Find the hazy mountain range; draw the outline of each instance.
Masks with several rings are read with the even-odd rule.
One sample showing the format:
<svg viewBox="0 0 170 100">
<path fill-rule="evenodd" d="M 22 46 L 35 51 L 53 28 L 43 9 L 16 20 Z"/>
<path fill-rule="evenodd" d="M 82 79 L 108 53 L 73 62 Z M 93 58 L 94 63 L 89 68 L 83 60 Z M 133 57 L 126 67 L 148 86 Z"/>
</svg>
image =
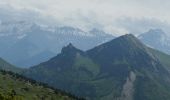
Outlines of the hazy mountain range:
<svg viewBox="0 0 170 100">
<path fill-rule="evenodd" d="M 163 30 L 159 29 L 152 29 L 147 32 L 143 33 L 137 37 L 139 38 L 139 39 L 146 44 L 151 47 L 159 50 L 168 54 L 170 54 L 170 38 Z"/>
<path fill-rule="evenodd" d="M 169 8 L 170 2 L 167 0 L 130 0 L 126 2 L 123 0 L 42 0 L 38 1 L 34 0 L 0 0 L 0 100 L 170 100 L 170 27 L 170 13 L 167 12 Z"/>
<path fill-rule="evenodd" d="M 88 32 L 83 31 L 79 29 L 71 27 L 50 27 L 27 22 L 23 21 L 13 21 L 15 22 L 9 21 L 11 22 L 1 22 L 0 25 L 0 46 L 1 44 L 0 50 L 1 48 L 0 56 L 11 63 L 17 66 L 24 67 L 29 67 L 39 63 L 45 61 L 54 56 L 60 51 L 63 46 L 68 44 L 69 42 L 73 43 L 78 47 L 84 50 L 86 50 L 113 38 L 113 36 L 106 33 L 100 30 L 94 29 Z"/>
<path fill-rule="evenodd" d="M 110 40 L 115 37 L 114 36 L 104 32 L 104 31 L 96 29 L 94 29 L 88 32 L 86 32 L 80 29 L 76 28 L 63 26 L 64 27 L 54 27 L 43 25 L 41 25 L 29 22 L 23 21 L 4 21 L 6 22 L 1 21 L 0 26 L 0 46 L 1 44 L 0 50 L 1 48 L 0 56 L 11 63 L 17 66 L 24 67 L 29 67 L 38 64 L 47 60 L 59 53 L 62 47 L 69 44 L 70 43 L 72 43 L 77 47 L 83 50 L 86 50 L 91 48 L 102 43 Z M 170 54 L 170 46 L 169 44 L 170 40 L 166 33 L 163 30 L 159 29 L 152 29 L 147 32 L 140 34 L 138 37 L 141 41 L 150 47 L 159 50 L 168 54 Z"/>
<path fill-rule="evenodd" d="M 17 56 L 23 58 L 23 54 L 28 55 L 34 54 L 30 60 L 34 61 L 36 65 L 37 61 L 41 63 L 34 66 L 28 69 L 23 69 L 16 67 L 2 59 L 0 59 L 0 69 L 6 71 L 0 71 L 0 76 L 2 72 L 2 77 L 7 77 L 9 81 L 2 79 L 6 84 L 15 87 L 11 92 L 8 86 L 6 86 L 1 90 L 6 89 L 8 92 L 0 91 L 0 97 L 5 98 L 12 94 L 10 93 L 16 93 L 13 97 L 18 98 L 59 98 L 71 100 L 74 99 L 80 99 L 76 97 L 82 97 L 88 100 L 161 100 L 159 99 L 169 100 L 170 96 L 170 85 L 170 66 L 169 59 L 170 61 L 170 56 L 162 52 L 155 49 L 157 45 L 149 44 L 151 41 L 142 43 L 139 39 L 143 40 L 142 41 L 150 35 L 159 34 L 150 39 L 156 40 L 155 41 L 159 40 L 158 37 L 164 36 L 164 38 L 167 38 L 163 31 L 159 30 L 150 30 L 149 32 L 142 34 L 137 38 L 131 34 L 124 35 L 116 38 L 110 35 L 106 35 L 101 31 L 95 29 L 91 31 L 87 34 L 83 36 L 82 33 L 80 34 L 81 38 L 86 37 L 84 41 L 88 39 L 94 39 L 94 37 L 98 37 L 98 41 L 94 42 L 95 44 L 85 47 L 82 45 L 77 45 L 85 49 L 83 50 L 79 49 L 73 44 L 83 44 L 75 38 L 74 42 L 68 39 L 64 40 L 68 43 L 70 43 L 62 48 L 60 53 L 54 54 L 60 51 L 53 53 L 53 52 L 60 49 L 52 48 L 46 44 L 45 40 L 47 41 L 49 40 L 44 37 L 48 37 L 44 31 L 39 31 L 42 29 L 37 27 L 36 23 L 33 29 L 38 29 L 38 31 L 32 31 L 38 33 L 39 39 L 34 37 L 37 34 L 30 34 L 33 32 L 30 32 L 21 38 L 17 38 L 22 34 L 17 31 L 13 35 L 13 28 L 11 33 L 2 36 L 2 43 L 9 43 L 8 47 L 14 47 L 10 48 L 19 54 L 9 54 L 13 52 L 11 52 L 6 46 L 6 50 L 3 54 L 9 55 L 9 57 L 15 57 Z M 54 92 L 48 92 L 49 88 L 47 85 L 43 86 L 41 84 L 37 85 L 43 87 L 38 89 L 33 80 L 28 80 L 33 82 L 31 86 L 26 84 L 26 80 L 28 81 L 27 77 L 36 80 L 36 81 L 45 83 L 55 88 L 63 90 L 77 96 L 73 96 L 66 93 L 62 94 L 63 92 L 59 91 L 58 94 L 54 94 Z M 73 39 L 78 36 L 76 32 L 74 36 L 75 30 L 80 32 L 80 30 L 75 28 L 67 27 L 56 28 L 61 31 L 57 32 L 65 35 L 57 39 L 68 37 Z M 11 41 L 10 42 L 6 42 L 5 38 L 11 37 Z M 55 38 L 59 35 L 53 35 L 50 39 Z M 51 34 L 55 34 L 54 30 L 50 30 Z M 41 52 L 36 54 L 35 50 L 40 50 Z M 156 43 L 167 43 L 164 41 L 160 41 Z M 18 47 L 22 47 L 21 50 L 22 51 L 18 51 Z M 102 41 L 104 36 L 107 42 Z M 17 79 L 16 84 L 13 84 L 13 81 Z M 32 90 L 37 96 L 32 95 Z M 47 97 L 43 96 L 47 94 L 51 94 Z M 43 49 L 47 46 L 50 49 Z M 84 45 L 89 43 L 92 41 L 88 41 Z M 57 41 L 54 39 L 51 43 Z M 19 73 L 24 76 L 18 76 Z M 21 87 L 17 87 L 19 83 Z M 20 91 L 25 92 L 24 95 Z M 87 50 L 88 47 L 92 49 Z M 18 73 L 18 74 L 14 74 L 13 72 Z M 93 32 L 93 35 L 89 34 Z M 45 34 L 44 36 L 39 34 Z M 51 57 L 47 55 L 53 55 Z M 13 71 L 11 72 L 5 72 L 7 71 Z M 42 62 L 41 57 L 44 61 Z M 3 84 L 5 83 L 1 83 L 0 86 Z M 42 28 L 48 30 L 50 29 Z M 57 45 L 58 43 L 52 45 Z M 29 62 L 30 65 L 32 62 Z M 50 34 L 47 35 L 51 36 Z M 71 41 L 72 43 L 68 42 Z M 35 92 L 40 91 L 42 92 Z M 8 93 L 10 94 L 3 94 Z"/>
</svg>

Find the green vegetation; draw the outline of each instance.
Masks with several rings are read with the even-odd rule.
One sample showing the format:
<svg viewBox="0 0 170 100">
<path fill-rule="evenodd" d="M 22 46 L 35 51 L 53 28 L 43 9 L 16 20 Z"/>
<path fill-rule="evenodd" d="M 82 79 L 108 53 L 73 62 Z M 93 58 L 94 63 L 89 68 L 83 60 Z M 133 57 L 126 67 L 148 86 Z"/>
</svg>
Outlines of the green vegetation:
<svg viewBox="0 0 170 100">
<path fill-rule="evenodd" d="M 3 71 L 1 69 L 0 74 L 0 100 L 76 100 L 80 99 L 72 95 L 49 87 L 45 84 L 39 83 L 33 80 L 29 79 L 26 78 L 17 74 L 11 73 L 13 72 L 9 72 Z"/>
<path fill-rule="evenodd" d="M 157 50 L 156 50 L 150 48 L 151 52 L 155 54 L 160 61 L 167 69 L 168 70 L 170 71 L 170 55 L 164 53 Z"/>
<path fill-rule="evenodd" d="M 166 84 L 166 85 L 162 83 L 159 81 L 157 81 L 153 79 L 151 79 L 147 77 L 141 77 L 140 75 L 136 81 L 135 86 L 136 90 L 135 88 L 134 100 L 169 100 L 170 96 L 170 87 L 167 87 L 168 84 Z"/>
<path fill-rule="evenodd" d="M 79 56 L 77 56 L 75 60 L 75 64 L 73 65 L 74 67 L 72 68 L 75 68 L 77 70 L 81 70 L 86 69 L 86 71 L 91 72 L 93 73 L 91 73 L 93 77 L 94 77 L 99 74 L 100 70 L 99 67 L 100 69 L 99 65 L 95 64 L 90 58 L 81 56 L 80 54 Z"/>
</svg>

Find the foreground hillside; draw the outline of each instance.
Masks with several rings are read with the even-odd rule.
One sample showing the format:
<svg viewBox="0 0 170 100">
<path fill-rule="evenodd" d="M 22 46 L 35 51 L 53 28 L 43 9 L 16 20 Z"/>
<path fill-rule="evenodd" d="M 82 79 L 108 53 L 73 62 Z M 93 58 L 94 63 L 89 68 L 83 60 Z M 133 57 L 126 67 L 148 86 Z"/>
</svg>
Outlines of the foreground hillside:
<svg viewBox="0 0 170 100">
<path fill-rule="evenodd" d="M 154 50 L 149 48 L 139 41 L 135 36 L 129 34 L 117 38 L 105 43 L 85 52 L 76 48 L 71 44 L 63 48 L 60 54 L 46 62 L 45 62 L 33 67 L 23 74 L 28 77 L 48 84 L 53 87 L 62 89 L 72 93 L 90 100 L 170 100 L 170 75 L 168 69 L 169 65 L 165 57 L 170 57 Z"/>
<path fill-rule="evenodd" d="M 0 100 L 77 100 L 79 99 L 69 94 L 67 94 L 58 90 L 55 90 L 50 88 L 45 85 L 41 84 L 29 79 L 27 79 L 17 74 L 11 73 L 13 72 L 9 72 L 3 71 L 1 69 L 0 74 Z"/>
<path fill-rule="evenodd" d="M 18 74 L 14 74 L 16 73 L 20 73 L 24 70 L 19 68 L 18 68 L 10 64 L 4 60 L 0 58 L 0 100 L 75 100 L 79 99 L 75 97 L 70 94 L 68 94 L 59 90 L 58 90 L 51 88 L 44 84 L 36 82 L 36 81 L 26 78 Z"/>
</svg>

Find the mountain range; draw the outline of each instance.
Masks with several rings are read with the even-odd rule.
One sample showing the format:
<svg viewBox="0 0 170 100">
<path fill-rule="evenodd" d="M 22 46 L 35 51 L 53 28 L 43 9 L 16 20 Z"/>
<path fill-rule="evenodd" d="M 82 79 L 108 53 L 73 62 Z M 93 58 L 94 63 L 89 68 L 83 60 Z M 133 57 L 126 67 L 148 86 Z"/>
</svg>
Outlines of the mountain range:
<svg viewBox="0 0 170 100">
<path fill-rule="evenodd" d="M 152 48 L 159 50 L 170 55 L 170 43 L 169 45 L 170 41 L 170 37 L 166 34 L 168 33 L 166 33 L 161 29 L 151 29 L 147 32 L 143 33 L 137 37 L 141 40 L 141 41 Z"/>
<path fill-rule="evenodd" d="M 1 48 L 0 57 L 1 57 L 13 64 L 20 67 L 24 67 L 28 68 L 29 67 L 40 63 L 47 60 L 52 57 L 59 53 L 63 46 L 68 44 L 69 42 L 73 43 L 78 47 L 84 50 L 86 50 L 113 38 L 113 36 L 108 34 L 103 31 L 97 29 L 93 29 L 90 31 L 86 32 L 80 29 L 71 27 L 64 26 L 62 27 L 54 27 L 43 25 L 38 24 L 24 21 L 4 21 L 6 22 L 1 21 L 0 24 L 0 50 Z"/>
<path fill-rule="evenodd" d="M 80 29 L 66 26 L 60 27 L 51 27 L 23 21 L 17 22 L 0 22 L 0 48 L 1 50 L 0 55 L 3 59 L 0 58 L 0 74 L 3 77 L 7 77 L 8 80 L 4 80 L 7 88 L 0 89 L 0 98 L 11 98 L 11 89 L 9 86 L 17 88 L 12 88 L 12 94 L 15 90 L 15 96 L 12 98 L 41 98 L 43 95 L 50 94 L 48 98 L 61 98 L 70 100 L 79 99 L 66 93 L 62 94 L 60 90 L 58 95 L 53 92 L 47 91 L 52 88 L 45 85 L 36 85 L 34 81 L 26 78 L 27 77 L 35 80 L 39 82 L 45 83 L 52 87 L 63 90 L 69 93 L 71 93 L 79 97 L 83 97 L 89 100 L 163 100 L 169 100 L 170 96 L 170 57 L 170 44 L 169 46 L 170 39 L 164 31 L 160 29 L 152 29 L 136 37 L 131 34 L 124 35 L 117 38 L 101 30 L 96 29 L 86 32 Z M 22 91 L 17 89 L 25 88 L 26 87 L 31 91 L 26 91 L 30 96 L 20 93 Z M 32 86 L 34 87 L 28 87 L 27 84 L 26 80 L 33 81 Z M 29 69 L 22 69 L 14 66 L 24 67 Z M 3 86 L 2 80 L 0 87 L 5 87 Z M 17 87 L 19 83 L 23 87 Z M 33 91 L 35 92 L 36 96 L 32 95 Z M 22 74 L 22 76 L 18 76 L 18 74 Z M 16 84 L 13 84 L 15 79 Z M 42 86 L 42 89 L 37 88 Z M 8 91 L 4 92 L 3 93 L 4 89 Z M 40 93 L 34 91 L 41 91 Z M 64 47 L 63 45 L 68 45 Z M 26 76 L 24 78 L 20 78 Z"/>
<path fill-rule="evenodd" d="M 169 100 L 170 96 L 170 72 L 169 74 L 170 63 L 169 62 L 170 56 L 145 45 L 138 39 L 134 35 L 128 34 L 119 37 L 110 41 L 97 46 L 89 50 L 85 51 L 78 49 L 70 43 L 69 45 L 64 47 L 61 51 L 61 53 L 47 61 L 40 64 L 32 67 L 24 72 L 23 75 L 29 78 L 35 79 L 35 80 L 46 83 L 51 86 L 61 89 L 74 94 L 78 96 L 86 98 L 88 100 Z"/>
<path fill-rule="evenodd" d="M 1 44 L 0 50 L 1 48 L 0 56 L 9 62 L 16 66 L 27 68 L 48 60 L 53 57 L 61 51 L 62 47 L 70 43 L 70 42 L 82 50 L 87 50 L 92 48 L 97 45 L 101 44 L 114 38 L 116 38 L 114 36 L 101 30 L 97 29 L 93 29 L 87 32 L 80 29 L 66 26 L 60 27 L 55 27 L 39 24 L 23 21 L 0 21 L 0 46 Z M 159 50 L 168 54 L 170 54 L 170 45 L 168 44 L 170 41 L 169 37 L 163 30 L 159 29 L 152 29 L 147 32 L 140 34 L 138 37 L 143 43 L 152 48 Z"/>
</svg>

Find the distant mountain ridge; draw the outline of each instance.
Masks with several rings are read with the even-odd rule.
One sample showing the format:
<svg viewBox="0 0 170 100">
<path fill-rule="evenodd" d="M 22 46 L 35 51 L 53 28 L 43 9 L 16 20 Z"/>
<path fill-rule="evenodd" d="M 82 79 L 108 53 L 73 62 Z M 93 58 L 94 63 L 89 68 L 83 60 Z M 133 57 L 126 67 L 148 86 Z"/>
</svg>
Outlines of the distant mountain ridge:
<svg viewBox="0 0 170 100">
<path fill-rule="evenodd" d="M 169 100 L 170 96 L 169 89 L 170 91 L 170 75 L 169 70 L 170 64 L 167 63 L 164 58 L 166 57 L 170 59 L 170 57 L 146 46 L 138 40 L 135 36 L 129 34 L 117 38 L 103 44 L 97 46 L 87 51 L 83 51 L 78 49 L 71 44 L 70 44 L 62 49 L 61 53 L 54 57 L 48 61 L 40 64 L 36 66 L 32 67 L 23 74 L 26 76 L 32 78 L 38 81 L 44 82 L 50 85 L 70 92 L 79 96 L 84 97 L 89 100 L 159 100 L 163 98 L 165 100 Z"/>
<path fill-rule="evenodd" d="M 71 42 L 81 49 L 86 50 L 113 38 L 113 36 L 102 31 L 95 29 L 91 31 L 87 32 L 83 31 L 80 29 L 66 26 L 60 27 L 51 27 L 23 21 L 18 21 L 20 22 L 1 22 L 0 25 L 0 46 L 1 44 L 0 50 L 1 48 L 0 56 L 11 63 L 18 66 L 23 67 L 29 67 L 40 63 L 47 60 L 53 56 L 55 56 L 61 50 L 64 45 L 66 45 Z M 48 54 L 46 58 L 47 59 L 41 59 L 41 57 L 42 52 L 44 52 L 48 51 L 52 53 L 45 53 Z M 29 59 L 35 59 L 37 62 L 32 61 Z M 41 56 L 40 57 L 36 57 L 39 56 Z M 40 58 L 38 59 L 35 58 Z"/>
<path fill-rule="evenodd" d="M 169 41 L 170 43 L 170 37 L 168 36 L 167 35 L 163 30 L 159 29 L 153 29 L 149 30 L 149 31 L 142 34 L 138 36 L 139 39 L 147 45 L 151 47 L 159 50 L 168 54 L 170 54 L 170 46 Z"/>
</svg>

